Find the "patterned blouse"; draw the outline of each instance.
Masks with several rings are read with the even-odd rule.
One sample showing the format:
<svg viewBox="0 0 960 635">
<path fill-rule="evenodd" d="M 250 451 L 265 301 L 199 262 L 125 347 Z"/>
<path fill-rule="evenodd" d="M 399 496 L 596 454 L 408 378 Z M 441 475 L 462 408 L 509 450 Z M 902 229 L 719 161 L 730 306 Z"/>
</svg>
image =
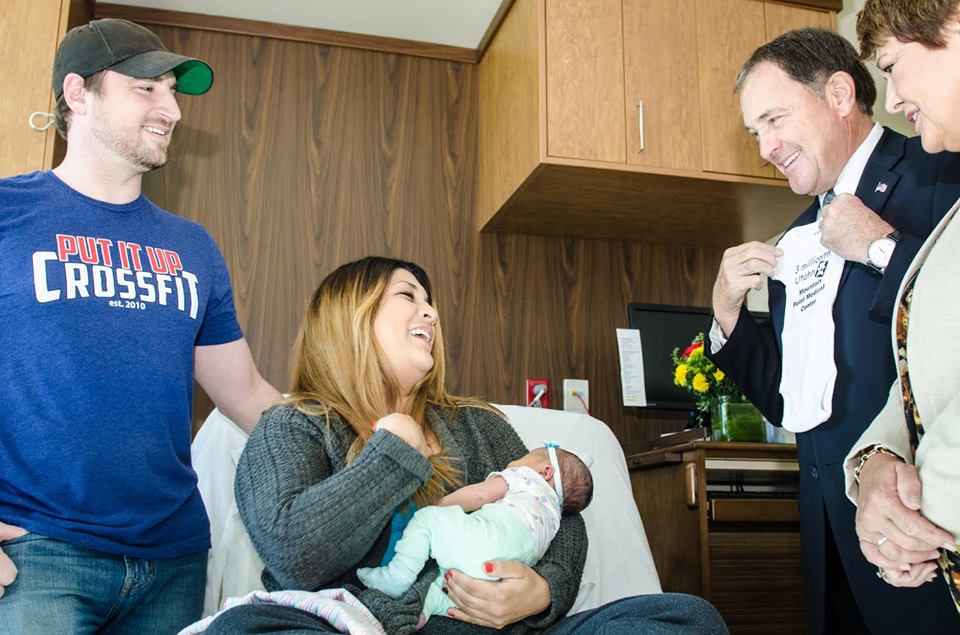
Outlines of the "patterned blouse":
<svg viewBox="0 0 960 635">
<path fill-rule="evenodd" d="M 912 450 L 915 455 L 920 440 L 924 433 L 922 421 L 914 399 L 910 383 L 907 353 L 907 338 L 909 323 L 909 316 L 916 278 L 915 273 L 905 287 L 898 310 L 896 322 L 897 365 L 902 393 L 905 419 L 909 430 Z M 950 590 L 956 607 L 960 612 L 960 554 L 940 549 L 939 563 L 944 579 Z"/>
</svg>

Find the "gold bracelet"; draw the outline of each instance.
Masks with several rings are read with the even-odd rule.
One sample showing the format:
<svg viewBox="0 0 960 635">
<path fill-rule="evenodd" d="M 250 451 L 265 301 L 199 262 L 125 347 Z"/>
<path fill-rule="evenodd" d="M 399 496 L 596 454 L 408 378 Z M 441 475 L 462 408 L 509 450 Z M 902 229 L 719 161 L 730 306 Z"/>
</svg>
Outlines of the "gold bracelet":
<svg viewBox="0 0 960 635">
<path fill-rule="evenodd" d="M 900 456 L 882 445 L 877 444 L 869 447 L 861 453 L 858 464 L 854 470 L 855 481 L 860 485 L 860 474 L 867 460 L 876 454 L 881 453 L 889 455 L 899 460 L 904 460 Z"/>
</svg>

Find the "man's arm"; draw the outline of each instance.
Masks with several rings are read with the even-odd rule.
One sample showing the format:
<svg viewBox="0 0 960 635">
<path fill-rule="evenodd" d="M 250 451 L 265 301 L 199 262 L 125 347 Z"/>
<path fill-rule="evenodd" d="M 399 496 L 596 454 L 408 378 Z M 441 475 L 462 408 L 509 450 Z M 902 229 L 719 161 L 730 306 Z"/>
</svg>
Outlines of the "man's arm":
<svg viewBox="0 0 960 635">
<path fill-rule="evenodd" d="M 729 338 L 736 325 L 747 294 L 751 290 L 759 290 L 763 285 L 764 277 L 769 278 L 773 276 L 777 258 L 783 254 L 780 248 L 769 244 L 753 241 L 727 249 L 724 253 L 712 294 L 712 306 L 715 318 L 721 329 L 724 336 Z"/>
<path fill-rule="evenodd" d="M 225 344 L 195 347 L 194 367 L 196 380 L 211 398 L 219 409 L 246 432 L 251 432 L 265 410 L 282 399 L 281 394 L 260 376 L 244 338 Z"/>
<path fill-rule="evenodd" d="M 752 242 L 725 250 L 713 291 L 712 302 L 715 321 L 722 333 L 711 333 L 711 346 L 705 349 L 706 356 L 725 372 L 772 423 L 779 424 L 782 418 L 782 399 L 779 393 L 781 366 L 780 352 L 772 329 L 763 329 L 752 317 L 743 305 L 748 291 L 762 286 L 764 276 L 772 276 L 778 258 L 784 254 L 781 248 L 764 243 Z M 777 292 L 772 283 L 769 288 L 771 301 Z M 713 335 L 724 335 L 725 341 Z"/>
<path fill-rule="evenodd" d="M 866 265 L 868 261 L 868 248 L 872 242 L 898 229 L 884 220 L 874 211 L 866 206 L 855 195 L 841 194 L 824 209 L 820 226 L 822 233 L 821 241 L 823 245 L 846 260 Z M 935 206 L 938 212 L 932 213 L 926 230 L 919 236 L 903 230 L 884 271 L 870 308 L 870 318 L 879 321 L 889 321 L 893 315 L 895 299 L 905 272 L 927 237 L 948 207 L 943 209 Z"/>
<path fill-rule="evenodd" d="M 485 481 L 465 486 L 456 490 L 439 500 L 438 506 L 447 506 L 458 505 L 462 507 L 465 512 L 470 512 L 480 509 L 483 505 L 494 502 L 503 498 L 509 489 L 506 479 L 501 476 L 496 476 Z"/>
<path fill-rule="evenodd" d="M 822 232 L 821 241 L 823 245 L 846 260 L 866 265 L 868 261 L 868 249 L 872 242 L 887 235 L 896 229 L 863 203 L 858 197 L 848 194 L 840 194 L 823 211 L 820 226 Z M 880 321 L 888 321 L 892 318 L 894 301 L 906 268 L 918 251 L 926 236 L 917 237 L 903 232 L 883 272 L 870 309 L 871 318 Z"/>
<path fill-rule="evenodd" d="M 782 356 L 773 327 L 769 325 L 763 326 L 743 307 L 735 328 L 724 345 L 718 351 L 704 351 L 707 357 L 731 379 L 751 402 L 756 406 L 768 421 L 775 425 L 780 425 L 783 417 L 783 399 L 780 393 L 780 386 L 782 371 Z M 769 286 L 772 298 L 778 286 L 782 296 L 782 285 L 777 283 Z"/>
<path fill-rule="evenodd" d="M 894 231 L 894 227 L 881 218 L 876 212 L 864 205 L 858 197 L 850 194 L 839 194 L 830 204 L 823 208 L 820 222 L 821 236 L 821 243 L 832 251 L 846 260 L 866 264 L 868 260 L 868 248 L 874 240 L 881 238 Z"/>
</svg>

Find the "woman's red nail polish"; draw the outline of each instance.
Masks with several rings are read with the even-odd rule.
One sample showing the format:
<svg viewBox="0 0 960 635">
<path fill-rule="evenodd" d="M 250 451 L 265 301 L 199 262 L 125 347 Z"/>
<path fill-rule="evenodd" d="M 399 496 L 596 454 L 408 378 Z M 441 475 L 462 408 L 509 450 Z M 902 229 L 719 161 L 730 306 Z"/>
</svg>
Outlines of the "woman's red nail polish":
<svg viewBox="0 0 960 635">
<path fill-rule="evenodd" d="M 377 423 L 377 421 L 376 420 L 372 420 L 371 423 L 371 428 L 375 428 Z"/>
<path fill-rule="evenodd" d="M 444 579 L 447 580 L 449 580 L 452 576 L 453 575 L 452 571 L 448 570 L 444 575 Z"/>
<path fill-rule="evenodd" d="M 487 574 L 491 574 L 493 571 L 493 567 L 492 563 L 489 563 L 489 562 L 484 564 L 484 569 Z"/>
<path fill-rule="evenodd" d="M 453 609 L 448 609 L 447 614 L 450 617 L 455 617 L 455 615 Z"/>
</svg>

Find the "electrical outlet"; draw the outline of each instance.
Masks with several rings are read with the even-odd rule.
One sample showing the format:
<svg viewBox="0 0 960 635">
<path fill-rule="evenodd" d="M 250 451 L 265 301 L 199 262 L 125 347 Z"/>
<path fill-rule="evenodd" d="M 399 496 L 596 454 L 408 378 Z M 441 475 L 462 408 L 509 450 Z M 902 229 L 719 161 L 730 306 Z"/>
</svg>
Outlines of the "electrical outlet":
<svg viewBox="0 0 960 635">
<path fill-rule="evenodd" d="M 564 411 L 589 414 L 589 383 L 587 380 L 575 379 L 563 379 L 563 407 Z"/>
<path fill-rule="evenodd" d="M 535 379 L 527 378 L 525 385 L 525 405 L 529 406 L 546 408 L 550 408 L 549 401 L 550 396 L 549 387 L 549 380 L 545 379 Z M 538 400 L 537 396 L 541 390 L 543 393 Z"/>
</svg>

